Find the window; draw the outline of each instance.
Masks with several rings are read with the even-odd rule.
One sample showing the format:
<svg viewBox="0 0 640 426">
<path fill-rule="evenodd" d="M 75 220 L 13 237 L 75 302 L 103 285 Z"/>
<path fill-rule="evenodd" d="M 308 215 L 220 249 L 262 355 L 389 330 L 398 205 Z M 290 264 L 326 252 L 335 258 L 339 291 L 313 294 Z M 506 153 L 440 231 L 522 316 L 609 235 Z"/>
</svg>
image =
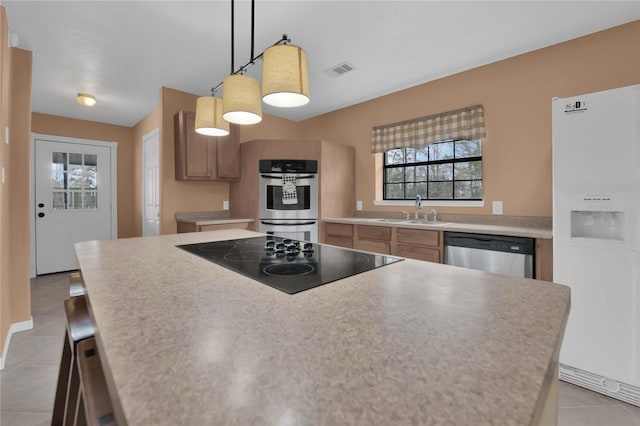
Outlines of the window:
<svg viewBox="0 0 640 426">
<path fill-rule="evenodd" d="M 59 152 L 53 152 L 51 165 L 52 171 L 52 206 L 54 210 L 97 210 L 97 155 L 90 154 Z"/>
<path fill-rule="evenodd" d="M 418 195 L 425 200 L 482 200 L 482 166 L 481 140 L 452 140 L 433 143 L 421 148 L 398 148 L 384 152 L 384 165 L 383 192 L 385 200 L 412 200 Z"/>
</svg>

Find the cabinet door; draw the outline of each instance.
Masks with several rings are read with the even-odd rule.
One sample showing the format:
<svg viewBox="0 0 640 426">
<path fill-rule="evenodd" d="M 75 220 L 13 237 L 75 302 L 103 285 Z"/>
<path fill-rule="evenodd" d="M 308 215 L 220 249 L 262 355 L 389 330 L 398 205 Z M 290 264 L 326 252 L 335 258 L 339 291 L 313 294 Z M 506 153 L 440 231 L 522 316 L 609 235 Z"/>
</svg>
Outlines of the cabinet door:
<svg viewBox="0 0 640 426">
<path fill-rule="evenodd" d="M 213 138 L 202 135 L 195 132 L 195 112 L 181 111 L 174 116 L 175 157 L 176 163 L 175 174 L 176 180 L 214 180 L 216 176 L 216 160 L 215 142 Z"/>
<path fill-rule="evenodd" d="M 402 228 L 397 228 L 397 239 L 398 243 L 416 244 L 434 247 L 440 247 L 440 240 L 441 231 L 425 230 Z"/>
<path fill-rule="evenodd" d="M 536 239 L 535 266 L 536 271 L 535 274 L 535 279 L 547 281 L 553 281 L 553 241 L 550 239 Z"/>
<path fill-rule="evenodd" d="M 195 113 L 190 111 L 180 111 L 174 117 L 175 159 L 175 180 L 226 181 L 240 179 L 240 163 L 239 132 L 237 126 L 232 125 L 228 136 L 222 137 L 214 137 L 202 135 L 195 132 Z"/>
<path fill-rule="evenodd" d="M 437 263 L 441 263 L 440 256 L 440 251 L 438 248 L 434 248 L 397 244 L 397 255 L 400 256 L 414 259 L 432 262 Z"/>
<path fill-rule="evenodd" d="M 217 164 L 217 178 L 222 179 L 240 179 L 240 155 L 239 132 L 237 125 L 232 124 L 230 127 L 230 132 L 228 136 L 215 138 L 216 140 Z"/>
</svg>

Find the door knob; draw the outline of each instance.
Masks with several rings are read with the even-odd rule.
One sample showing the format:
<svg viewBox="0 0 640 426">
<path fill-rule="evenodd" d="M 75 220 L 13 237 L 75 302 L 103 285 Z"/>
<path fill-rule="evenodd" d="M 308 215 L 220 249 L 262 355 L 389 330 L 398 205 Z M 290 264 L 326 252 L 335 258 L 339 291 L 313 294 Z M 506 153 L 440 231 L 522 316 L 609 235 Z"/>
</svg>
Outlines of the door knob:
<svg viewBox="0 0 640 426">
<path fill-rule="evenodd" d="M 39 203 L 38 206 L 39 208 L 43 208 L 45 206 L 44 203 Z"/>
<path fill-rule="evenodd" d="M 41 212 L 39 214 L 38 212 L 38 217 L 42 218 L 43 217 L 45 216 L 45 213 Z"/>
</svg>

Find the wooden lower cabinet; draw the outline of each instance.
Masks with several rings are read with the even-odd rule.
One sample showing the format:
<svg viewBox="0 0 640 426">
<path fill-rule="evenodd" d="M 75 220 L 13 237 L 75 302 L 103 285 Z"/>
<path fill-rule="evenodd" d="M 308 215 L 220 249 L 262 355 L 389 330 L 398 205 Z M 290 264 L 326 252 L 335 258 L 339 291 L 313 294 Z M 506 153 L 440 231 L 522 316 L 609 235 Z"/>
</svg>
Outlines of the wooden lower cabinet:
<svg viewBox="0 0 640 426">
<path fill-rule="evenodd" d="M 442 232 L 439 231 L 374 225 L 360 225 L 329 223 L 324 223 L 323 242 L 327 244 L 384 254 L 395 255 L 420 260 L 441 263 L 443 258 L 442 251 Z"/>
<path fill-rule="evenodd" d="M 397 247 L 397 255 L 403 257 L 426 261 L 437 263 L 441 263 L 441 257 L 439 248 L 433 248 L 421 246 L 398 244 Z"/>
<path fill-rule="evenodd" d="M 354 225 L 349 224 L 323 223 L 324 231 L 324 243 L 348 248 L 353 248 Z"/>
<path fill-rule="evenodd" d="M 535 239 L 535 279 L 553 282 L 553 243 L 552 239 Z"/>
<path fill-rule="evenodd" d="M 241 229 L 250 230 L 252 224 L 249 222 L 227 223 L 221 224 L 198 225 L 191 223 L 182 222 L 178 222 L 177 227 L 177 232 L 179 233 L 196 232 L 211 231 L 231 229 Z"/>
<path fill-rule="evenodd" d="M 396 237 L 397 243 L 397 247 L 396 254 L 399 256 L 426 261 L 437 263 L 442 263 L 442 231 L 401 228 L 397 228 L 397 233 Z"/>
</svg>

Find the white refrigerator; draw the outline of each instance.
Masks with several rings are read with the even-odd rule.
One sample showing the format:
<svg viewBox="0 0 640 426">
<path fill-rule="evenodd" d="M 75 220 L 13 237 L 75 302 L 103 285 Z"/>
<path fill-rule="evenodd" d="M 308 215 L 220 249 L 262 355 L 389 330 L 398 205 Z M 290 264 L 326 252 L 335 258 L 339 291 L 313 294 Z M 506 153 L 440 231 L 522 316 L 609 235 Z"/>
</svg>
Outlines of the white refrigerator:
<svg viewBox="0 0 640 426">
<path fill-rule="evenodd" d="M 553 126 L 553 281 L 571 286 L 571 310 L 560 354 L 560 379 L 567 381 L 636 405 L 640 406 L 640 176 L 640 132 L 639 123 L 640 85 L 626 87 L 562 99 L 554 98 L 552 102 Z"/>
</svg>

